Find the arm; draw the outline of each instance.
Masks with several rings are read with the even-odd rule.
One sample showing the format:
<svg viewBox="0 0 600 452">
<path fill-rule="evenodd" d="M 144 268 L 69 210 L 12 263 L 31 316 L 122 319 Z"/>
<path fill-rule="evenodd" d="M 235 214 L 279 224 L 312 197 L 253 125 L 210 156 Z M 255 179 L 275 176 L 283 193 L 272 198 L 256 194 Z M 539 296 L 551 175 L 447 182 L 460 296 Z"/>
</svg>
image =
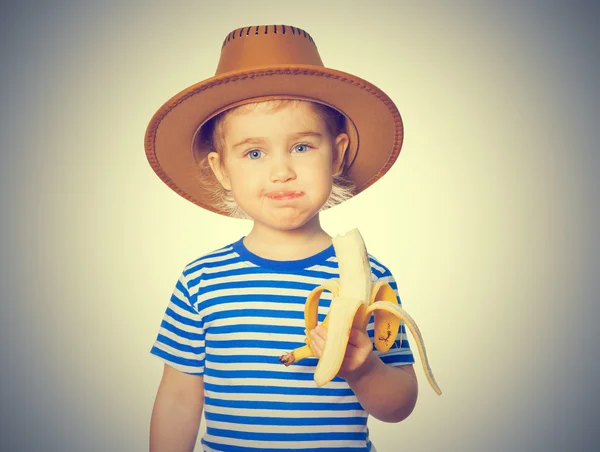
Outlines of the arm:
<svg viewBox="0 0 600 452">
<path fill-rule="evenodd" d="M 418 384 L 413 365 L 406 365 L 399 367 L 394 367 L 384 364 L 375 353 L 371 353 L 364 366 L 352 375 L 345 378 L 361 404 L 368 413 L 383 422 L 400 422 L 409 416 L 415 407 L 418 395 Z"/>
<path fill-rule="evenodd" d="M 151 419 L 150 432 L 150 452 L 192 452 L 197 438 L 204 402 L 204 390 L 203 377 L 187 374 L 165 364 L 163 375 L 155 401 Z"/>
</svg>

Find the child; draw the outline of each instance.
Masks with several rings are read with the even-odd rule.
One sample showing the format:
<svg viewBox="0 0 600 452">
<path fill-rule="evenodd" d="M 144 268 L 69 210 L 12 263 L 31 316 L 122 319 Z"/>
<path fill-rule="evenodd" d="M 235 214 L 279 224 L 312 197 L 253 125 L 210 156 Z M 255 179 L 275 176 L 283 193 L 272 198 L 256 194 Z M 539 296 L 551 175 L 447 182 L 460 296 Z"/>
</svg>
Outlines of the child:
<svg viewBox="0 0 600 452">
<path fill-rule="evenodd" d="M 401 119 L 392 101 L 375 86 L 352 75 L 324 67 L 311 36 L 294 26 L 250 26 L 232 31 L 224 41 L 216 75 L 177 94 L 156 113 L 146 132 L 146 154 L 158 176 L 179 194 L 203 208 L 226 216 L 251 219 L 253 225 L 248 235 L 186 264 L 173 292 L 151 353 L 164 360 L 164 372 L 153 409 L 150 433 L 150 451 L 193 451 L 203 412 L 208 430 L 201 440 L 203 451 L 376 451 L 368 435 L 367 420 L 369 414 L 385 422 L 400 422 L 412 412 L 417 398 L 417 382 L 413 368 L 414 359 L 402 328 L 393 347 L 383 355 L 373 348 L 373 319 L 365 332 L 353 329 L 344 361 L 337 377 L 320 389 L 313 381 L 317 358 L 309 358 L 285 368 L 278 357 L 304 344 L 304 303 L 310 291 L 328 279 L 338 277 L 337 261 L 330 236 L 321 227 L 318 213 L 361 192 L 388 171 L 400 151 L 403 135 Z M 371 255 L 372 280 L 389 281 L 396 290 L 396 283 L 388 268 Z M 313 350 L 320 356 L 327 332 L 320 326 L 313 333 Z M 319 322 L 326 316 L 332 294 L 322 295 Z"/>
</svg>

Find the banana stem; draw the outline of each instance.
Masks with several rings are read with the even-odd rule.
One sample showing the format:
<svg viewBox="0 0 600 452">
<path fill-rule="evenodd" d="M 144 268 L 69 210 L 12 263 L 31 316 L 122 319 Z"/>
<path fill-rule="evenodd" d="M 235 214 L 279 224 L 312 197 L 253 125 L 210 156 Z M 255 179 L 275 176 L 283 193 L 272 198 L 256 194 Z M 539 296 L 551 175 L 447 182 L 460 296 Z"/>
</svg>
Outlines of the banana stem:
<svg viewBox="0 0 600 452">
<path fill-rule="evenodd" d="M 292 364 L 305 358 L 311 357 L 315 356 L 309 344 L 304 346 L 296 349 L 279 357 L 279 362 L 283 363 L 286 367 Z"/>
</svg>

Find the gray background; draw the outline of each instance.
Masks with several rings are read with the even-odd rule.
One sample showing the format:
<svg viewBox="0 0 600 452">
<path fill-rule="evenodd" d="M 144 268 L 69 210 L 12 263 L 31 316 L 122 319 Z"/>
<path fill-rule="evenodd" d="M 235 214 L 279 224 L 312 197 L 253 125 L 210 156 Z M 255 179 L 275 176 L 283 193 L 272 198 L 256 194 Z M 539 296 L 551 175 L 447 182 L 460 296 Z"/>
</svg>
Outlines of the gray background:
<svg viewBox="0 0 600 452">
<path fill-rule="evenodd" d="M 162 367 L 148 353 L 179 271 L 192 259 L 247 234 L 247 223 L 213 216 L 176 196 L 153 174 L 143 154 L 143 132 L 153 113 L 174 93 L 214 73 L 222 38 L 234 28 L 254 24 L 290 24 L 306 29 L 316 41 L 325 64 L 358 75 L 379 85 L 398 105 L 405 121 L 406 140 L 398 163 L 378 184 L 322 219 L 332 234 L 359 226 L 371 252 L 394 271 L 405 306 L 421 326 L 434 375 L 444 392 L 440 398 L 430 390 L 419 366 L 420 400 L 412 416 L 397 426 L 370 420 L 372 438 L 380 451 L 591 451 L 600 449 L 598 383 L 599 214 L 598 210 L 599 50 L 599 8 L 592 2 L 436 2 L 285 2 L 133 2 L 60 1 L 4 3 L 0 12 L 0 206 L 1 210 L 0 401 L 0 451 L 146 451 L 150 413 Z"/>
</svg>

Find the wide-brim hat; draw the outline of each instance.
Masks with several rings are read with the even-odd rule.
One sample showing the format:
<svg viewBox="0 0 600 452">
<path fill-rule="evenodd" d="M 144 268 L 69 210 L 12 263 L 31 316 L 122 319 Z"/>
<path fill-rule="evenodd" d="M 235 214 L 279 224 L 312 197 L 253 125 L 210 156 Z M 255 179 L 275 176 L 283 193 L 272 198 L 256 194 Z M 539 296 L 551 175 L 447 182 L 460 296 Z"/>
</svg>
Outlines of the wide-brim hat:
<svg viewBox="0 0 600 452">
<path fill-rule="evenodd" d="M 236 106 L 267 99 L 296 99 L 313 101 L 332 107 L 345 116 L 346 130 L 350 139 L 343 176 L 354 184 L 354 195 L 363 191 L 383 176 L 397 160 L 403 141 L 403 123 L 396 105 L 384 92 L 369 82 L 354 75 L 324 66 L 314 40 L 307 32 L 296 27 L 280 25 L 259 25 L 236 29 L 227 35 L 222 45 L 219 62 L 214 76 L 188 87 L 171 98 L 154 114 L 146 130 L 145 141 L 146 155 L 154 171 L 169 187 L 186 199 L 201 207 L 223 215 L 229 215 L 217 206 L 198 176 L 198 165 L 208 151 L 199 139 L 202 126 L 219 113 Z"/>
</svg>

